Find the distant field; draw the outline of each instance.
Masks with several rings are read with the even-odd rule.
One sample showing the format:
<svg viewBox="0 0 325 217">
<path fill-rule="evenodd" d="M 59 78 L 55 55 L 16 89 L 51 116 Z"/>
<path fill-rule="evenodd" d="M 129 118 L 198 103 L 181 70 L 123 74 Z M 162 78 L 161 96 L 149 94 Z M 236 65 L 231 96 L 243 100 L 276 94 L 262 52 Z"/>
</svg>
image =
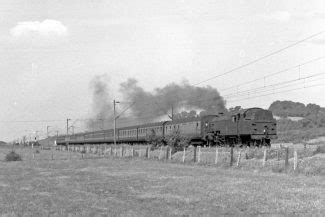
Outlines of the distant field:
<svg viewBox="0 0 325 217">
<path fill-rule="evenodd" d="M 35 154 L 29 149 L 18 149 L 18 153 L 22 154 L 24 161 L 20 162 L 8 162 L 0 161 L 0 213 L 10 215 L 45 216 L 61 216 L 69 213 L 77 216 L 84 215 L 118 215 L 141 216 L 184 215 L 270 215 L 278 214 L 283 215 L 323 215 L 325 211 L 325 181 L 323 176 L 308 177 L 300 175 L 298 176 L 265 172 L 261 173 L 230 168 L 220 168 L 162 162 L 151 160 L 110 157 L 106 158 L 98 158 L 94 155 L 88 155 L 89 159 L 81 159 L 81 154 L 46 150 L 42 150 L 39 154 Z M 10 150 L 1 148 L 0 153 L 0 160 Z"/>
</svg>

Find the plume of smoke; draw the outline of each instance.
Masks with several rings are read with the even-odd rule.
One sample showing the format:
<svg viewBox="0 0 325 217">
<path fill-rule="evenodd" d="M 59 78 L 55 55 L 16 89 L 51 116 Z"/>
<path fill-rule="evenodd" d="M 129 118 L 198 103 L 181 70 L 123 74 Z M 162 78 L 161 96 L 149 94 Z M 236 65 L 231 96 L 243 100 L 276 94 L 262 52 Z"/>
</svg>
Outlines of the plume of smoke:
<svg viewBox="0 0 325 217">
<path fill-rule="evenodd" d="M 92 90 L 93 96 L 92 101 L 93 119 L 89 121 L 88 120 L 87 127 L 91 129 L 97 128 L 105 128 L 105 122 L 107 122 L 107 119 L 112 119 L 113 114 L 112 107 L 112 101 L 110 96 L 108 84 L 109 84 L 109 80 L 108 76 L 104 74 L 105 75 L 98 75 L 94 77 L 90 83 L 90 89 Z"/>
<path fill-rule="evenodd" d="M 172 106 L 175 112 L 180 112 L 180 109 L 195 109 L 204 111 L 205 114 L 216 114 L 220 112 L 226 112 L 225 102 L 216 89 L 209 86 L 207 87 L 198 87 L 192 86 L 185 81 L 179 85 L 174 83 L 172 83 L 162 88 L 157 88 L 152 92 L 148 92 L 138 85 L 137 79 L 129 79 L 125 82 L 120 84 L 120 90 L 126 100 L 136 102 L 132 109 L 135 117 L 147 117 L 149 121 L 155 119 L 158 117 L 169 114 Z"/>
</svg>

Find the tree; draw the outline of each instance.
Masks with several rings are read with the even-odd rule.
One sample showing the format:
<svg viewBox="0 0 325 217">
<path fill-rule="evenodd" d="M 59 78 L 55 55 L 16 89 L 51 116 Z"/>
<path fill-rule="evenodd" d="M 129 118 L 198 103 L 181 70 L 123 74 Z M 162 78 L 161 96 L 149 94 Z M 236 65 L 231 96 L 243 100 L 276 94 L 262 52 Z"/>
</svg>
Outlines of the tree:
<svg viewBox="0 0 325 217">
<path fill-rule="evenodd" d="M 194 110 L 189 111 L 191 112 L 183 111 L 179 113 L 174 114 L 174 120 L 180 120 L 184 119 L 193 118 L 197 117 L 197 112 Z"/>
<path fill-rule="evenodd" d="M 229 108 L 229 111 L 232 113 L 237 113 L 242 110 L 244 110 L 240 107 L 242 106 L 235 106 L 237 107 L 233 107 Z"/>
</svg>

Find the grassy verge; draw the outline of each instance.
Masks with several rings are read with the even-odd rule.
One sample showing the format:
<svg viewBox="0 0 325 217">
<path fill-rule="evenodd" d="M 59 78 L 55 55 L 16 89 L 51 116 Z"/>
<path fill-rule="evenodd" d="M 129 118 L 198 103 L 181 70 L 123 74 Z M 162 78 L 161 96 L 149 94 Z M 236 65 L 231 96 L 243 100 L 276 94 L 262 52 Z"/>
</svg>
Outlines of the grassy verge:
<svg viewBox="0 0 325 217">
<path fill-rule="evenodd" d="M 104 214 L 113 215 L 148 216 L 175 215 L 315 215 L 325 214 L 325 183 L 323 177 L 290 176 L 281 174 L 267 173 L 258 173 L 251 171 L 243 171 L 236 169 L 227 169 L 178 164 L 148 160 L 112 157 L 104 158 L 94 158 L 96 155 L 88 155 L 89 159 L 81 159 L 81 154 L 55 151 L 42 150 L 33 158 L 34 151 L 22 149 L 15 151 L 23 156 L 24 162 L 0 162 L 0 213 L 11 215 L 44 216 L 62 216 L 70 213 L 78 216 L 83 215 L 100 215 Z M 0 150 L 1 155 L 7 151 Z M 55 160 L 51 160 L 52 154 Z"/>
</svg>

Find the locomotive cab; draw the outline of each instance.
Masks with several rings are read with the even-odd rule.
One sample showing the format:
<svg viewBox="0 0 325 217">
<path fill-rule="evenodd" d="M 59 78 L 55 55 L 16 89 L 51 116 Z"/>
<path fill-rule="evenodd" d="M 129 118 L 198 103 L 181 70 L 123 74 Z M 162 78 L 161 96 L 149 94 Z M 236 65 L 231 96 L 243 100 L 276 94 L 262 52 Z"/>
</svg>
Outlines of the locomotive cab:
<svg viewBox="0 0 325 217">
<path fill-rule="evenodd" d="M 270 145 L 270 143 L 271 139 L 275 139 L 277 138 L 276 133 L 276 121 L 273 117 L 272 112 L 259 108 L 253 108 L 246 110 L 243 114 L 243 116 L 247 123 L 246 126 L 246 131 L 248 130 L 249 132 L 245 132 L 252 136 L 251 137 L 251 142 L 264 145 L 264 144 L 269 145 Z"/>
<path fill-rule="evenodd" d="M 235 145 L 240 144 L 249 145 L 270 145 L 271 139 L 276 139 L 276 121 L 270 111 L 259 108 L 250 108 L 233 114 L 232 115 L 222 116 L 216 117 L 211 120 L 206 127 L 206 139 L 208 143 L 212 142 L 217 145 Z"/>
</svg>

